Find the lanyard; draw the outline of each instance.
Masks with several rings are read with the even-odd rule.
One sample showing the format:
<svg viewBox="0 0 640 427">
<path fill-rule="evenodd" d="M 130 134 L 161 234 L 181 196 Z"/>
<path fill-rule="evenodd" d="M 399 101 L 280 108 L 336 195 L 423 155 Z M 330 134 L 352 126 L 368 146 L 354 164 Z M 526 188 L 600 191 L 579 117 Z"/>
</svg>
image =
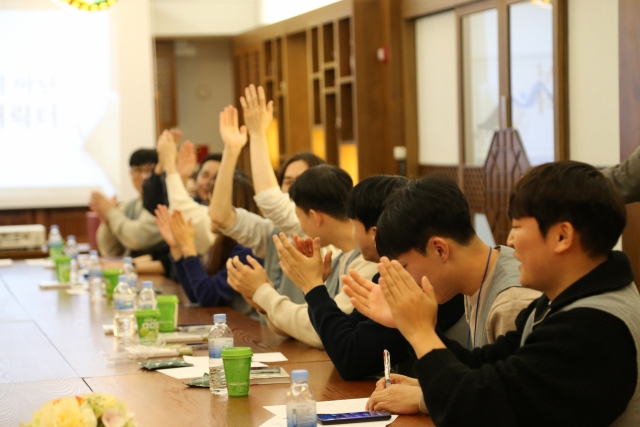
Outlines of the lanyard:
<svg viewBox="0 0 640 427">
<path fill-rule="evenodd" d="M 474 346 L 476 342 L 477 333 L 478 315 L 480 307 L 480 302 L 482 289 L 485 281 L 492 253 L 493 248 L 491 246 L 490 249 L 485 268 L 480 288 L 478 292 L 478 296 L 477 300 L 474 327 Z M 467 348 L 471 351 L 471 332 L 469 328 L 468 343 Z"/>
</svg>

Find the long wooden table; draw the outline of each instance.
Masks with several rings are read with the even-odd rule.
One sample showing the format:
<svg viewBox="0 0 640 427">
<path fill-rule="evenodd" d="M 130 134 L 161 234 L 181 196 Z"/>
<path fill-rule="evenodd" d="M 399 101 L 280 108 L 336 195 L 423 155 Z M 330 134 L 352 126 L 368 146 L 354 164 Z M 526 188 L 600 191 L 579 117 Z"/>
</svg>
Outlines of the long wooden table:
<svg viewBox="0 0 640 427">
<path fill-rule="evenodd" d="M 38 282 L 53 279 L 54 271 L 17 262 L 12 267 L 0 269 L 0 427 L 16 426 L 29 421 L 33 413 L 45 402 L 54 398 L 98 391 L 110 393 L 127 403 L 139 426 L 176 426 L 181 425 L 216 426 L 258 426 L 274 416 L 262 406 L 284 404 L 288 384 L 279 384 L 252 386 L 248 397 L 234 398 L 212 396 L 208 389 L 188 388 L 182 381 L 159 373 L 143 371 L 135 361 L 117 361 L 112 358 L 118 342 L 115 337 L 103 335 L 102 325 L 112 323 L 113 311 L 106 301 L 91 303 L 88 294 L 70 296 L 63 290 L 39 290 Z M 375 387 L 374 380 L 348 382 L 342 380 L 325 352 L 311 348 L 300 342 L 281 337 L 273 333 L 264 325 L 225 307 L 212 308 L 190 307 L 184 304 L 188 300 L 179 284 L 159 276 L 147 278 L 166 294 L 175 294 L 180 298 L 179 324 L 211 324 L 213 313 L 226 313 L 228 323 L 234 333 L 235 345 L 251 347 L 255 352 L 281 351 L 289 360 L 280 364 L 289 372 L 294 369 L 308 369 L 311 387 L 315 390 L 318 401 L 368 397 Z M 392 426 L 432 426 L 431 418 L 420 416 L 400 416 Z M 195 351 L 195 356 L 206 356 L 206 350 Z"/>
</svg>

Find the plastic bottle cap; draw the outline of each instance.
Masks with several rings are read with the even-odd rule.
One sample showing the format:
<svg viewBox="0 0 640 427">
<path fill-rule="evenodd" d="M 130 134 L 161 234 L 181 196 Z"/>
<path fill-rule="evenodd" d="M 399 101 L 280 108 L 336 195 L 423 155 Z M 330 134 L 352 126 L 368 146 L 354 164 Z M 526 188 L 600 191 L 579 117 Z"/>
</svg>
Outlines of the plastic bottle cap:
<svg viewBox="0 0 640 427">
<path fill-rule="evenodd" d="M 151 281 L 143 281 L 142 283 L 142 287 L 146 289 L 147 288 L 151 289 L 153 285 L 153 282 Z"/>
<path fill-rule="evenodd" d="M 214 322 L 226 322 L 226 314 L 214 314 L 213 319 Z"/>
<path fill-rule="evenodd" d="M 291 373 L 291 378 L 293 382 L 308 382 L 308 371 L 306 370 L 293 370 Z"/>
<path fill-rule="evenodd" d="M 90 250 L 89 254 L 91 255 L 89 256 L 94 256 L 92 255 L 98 256 L 98 251 L 96 250 Z"/>
<path fill-rule="evenodd" d="M 59 229 L 58 225 L 53 224 L 52 226 L 51 224 L 51 230 L 55 230 L 53 229 L 57 230 Z"/>
<path fill-rule="evenodd" d="M 118 282 L 124 282 L 128 283 L 128 277 L 125 275 L 119 275 L 118 278 Z"/>
<path fill-rule="evenodd" d="M 124 263 L 130 263 L 132 262 L 132 258 L 130 257 L 124 257 L 123 260 Z"/>
</svg>

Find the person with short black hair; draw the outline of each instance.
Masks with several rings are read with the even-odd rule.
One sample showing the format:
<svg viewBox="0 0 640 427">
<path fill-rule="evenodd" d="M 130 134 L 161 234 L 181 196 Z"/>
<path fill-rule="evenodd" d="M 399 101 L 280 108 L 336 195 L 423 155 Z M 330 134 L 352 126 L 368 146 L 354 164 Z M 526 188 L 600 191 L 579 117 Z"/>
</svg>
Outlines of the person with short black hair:
<svg viewBox="0 0 640 427">
<path fill-rule="evenodd" d="M 274 236 L 274 242 L 277 249 L 282 270 L 305 295 L 311 288 L 324 284 L 328 293 L 342 312 L 350 313 L 353 309 L 348 297 L 342 292 L 343 283 L 339 276 L 349 269 L 353 269 L 370 278 L 375 274 L 375 264 L 364 260 L 351 234 L 351 226 L 346 214 L 346 201 L 353 184 L 350 176 L 343 170 L 335 166 L 320 165 L 309 169 L 299 176 L 289 190 L 289 194 L 296 205 L 295 211 L 303 231 L 308 236 L 307 255 L 300 254 L 292 245 L 284 233 Z M 258 287 L 248 286 L 234 281 L 234 272 L 230 269 L 229 277 L 231 286 L 258 305 L 263 310 L 272 329 L 284 335 L 290 336 L 315 347 L 322 348 L 322 341 L 311 324 L 307 304 L 296 304 L 267 284 Z M 337 250 L 332 260 L 330 251 L 322 258 L 321 248 L 322 244 L 334 246 Z M 289 269 L 288 256 L 302 257 L 304 261 Z M 241 265 L 236 265 L 239 272 L 248 268 Z M 294 235 L 295 242 L 303 240 Z"/>
<path fill-rule="evenodd" d="M 513 329 L 516 316 L 533 300 L 539 296 L 539 292 L 521 287 L 518 278 L 518 262 L 513 256 L 513 249 L 505 246 L 489 247 L 475 234 L 466 198 L 456 183 L 447 177 L 434 175 L 410 182 L 390 196 L 377 224 L 376 243 L 377 250 L 384 259 L 392 258 L 401 263 L 415 283 L 428 274 L 436 290 L 438 304 L 444 304 L 460 294 L 464 295 L 465 316 L 448 333 L 453 334 L 470 349 L 494 342 L 496 338 Z M 353 280 L 346 278 L 347 291 L 356 309 L 372 319 L 389 327 L 395 327 L 395 323 L 381 296 L 380 288 L 357 274 L 352 274 Z M 402 383 L 401 376 L 394 376 L 395 386 L 378 390 L 370 397 L 370 404 L 399 413 L 414 413 L 420 411 L 421 391 L 407 382 Z M 397 394 L 405 395 L 406 399 L 398 399 Z"/>
<path fill-rule="evenodd" d="M 326 286 L 317 286 L 307 292 L 305 298 L 309 306 L 309 316 L 314 327 L 323 342 L 324 347 L 342 378 L 348 380 L 360 380 L 381 372 L 380 355 L 386 349 L 393 355 L 392 359 L 397 373 L 408 375 L 413 373 L 413 363 L 416 359 L 409 344 L 397 329 L 386 327 L 368 318 L 356 310 L 349 314 L 343 313 L 329 294 Z M 380 259 L 376 249 L 375 240 L 377 220 L 383 210 L 386 200 L 390 194 L 408 183 L 406 177 L 377 175 L 365 179 L 352 188 L 347 200 L 347 214 L 351 223 L 353 237 L 365 260 L 377 263 Z M 438 323 L 439 327 L 446 331 L 464 316 L 463 299 L 461 295 L 440 307 Z M 371 280 L 377 284 L 379 272 Z"/>
<path fill-rule="evenodd" d="M 104 256 L 118 256 L 127 255 L 136 256 L 153 253 L 156 258 L 167 252 L 168 248 L 164 244 L 153 216 L 142 207 L 142 200 L 143 184 L 152 172 L 158 160 L 157 152 L 152 149 L 138 149 L 131 154 L 129 163 L 132 183 L 139 196 L 126 203 L 118 204 L 115 197 L 110 199 L 100 192 L 91 192 L 90 209 L 98 213 L 102 221 L 96 233 L 96 239 L 100 253 Z"/>
<path fill-rule="evenodd" d="M 543 295 L 521 312 L 516 321 L 516 330 L 498 338 L 496 342 L 470 352 L 438 334 L 434 327 L 437 305 L 431 276 L 422 278 L 424 292 L 416 287 L 397 261 L 383 260 L 381 290 L 397 326 L 412 345 L 420 359 L 416 364 L 416 373 L 430 414 L 436 425 L 528 425 L 535 426 L 598 425 L 635 426 L 640 424 L 640 389 L 638 379 L 640 360 L 640 299 L 628 257 L 624 253 L 612 250 L 626 224 L 626 211 L 621 197 L 598 170 L 586 164 L 570 160 L 536 166 L 516 184 L 511 196 L 509 210 L 513 228 L 508 243 L 514 247 L 514 256 L 521 262 L 519 279 L 523 287 L 542 291 Z"/>
</svg>

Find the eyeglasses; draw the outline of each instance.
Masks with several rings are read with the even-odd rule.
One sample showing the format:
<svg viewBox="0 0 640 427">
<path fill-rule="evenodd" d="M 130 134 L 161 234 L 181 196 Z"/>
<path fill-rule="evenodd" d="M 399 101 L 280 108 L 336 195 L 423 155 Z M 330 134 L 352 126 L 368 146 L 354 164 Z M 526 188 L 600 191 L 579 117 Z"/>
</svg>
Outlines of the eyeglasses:
<svg viewBox="0 0 640 427">
<path fill-rule="evenodd" d="M 130 167 L 130 173 L 135 174 L 151 174 L 153 171 L 156 165 L 154 164 L 145 164 L 147 165 L 134 166 Z"/>
</svg>

